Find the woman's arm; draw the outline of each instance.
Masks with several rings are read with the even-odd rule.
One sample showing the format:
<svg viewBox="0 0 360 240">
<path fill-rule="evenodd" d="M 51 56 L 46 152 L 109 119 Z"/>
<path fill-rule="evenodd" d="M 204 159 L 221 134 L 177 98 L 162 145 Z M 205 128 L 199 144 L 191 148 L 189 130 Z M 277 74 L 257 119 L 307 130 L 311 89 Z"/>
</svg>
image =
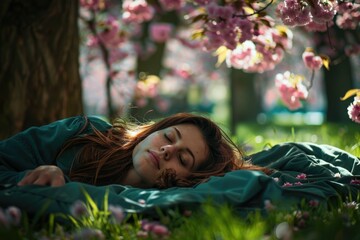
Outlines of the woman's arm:
<svg viewBox="0 0 360 240">
<path fill-rule="evenodd" d="M 40 166 L 47 165 L 56 165 L 56 156 L 65 141 L 79 133 L 86 121 L 85 117 L 81 116 L 78 116 L 57 121 L 50 124 L 39 127 L 32 127 L 11 137 L 0 142 L 0 184 L 16 184 L 31 170 L 33 170 Z M 39 173 L 38 169 L 35 173 Z"/>
</svg>

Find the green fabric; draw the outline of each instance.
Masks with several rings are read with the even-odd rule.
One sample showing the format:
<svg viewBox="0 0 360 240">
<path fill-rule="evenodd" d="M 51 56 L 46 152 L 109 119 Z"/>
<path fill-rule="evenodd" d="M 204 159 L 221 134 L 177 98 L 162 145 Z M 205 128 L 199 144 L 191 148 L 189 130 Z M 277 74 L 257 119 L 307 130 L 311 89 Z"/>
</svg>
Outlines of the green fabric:
<svg viewBox="0 0 360 240">
<path fill-rule="evenodd" d="M 98 118 L 89 117 L 87 126 L 85 117 L 75 117 L 53 123 L 49 125 L 37 128 L 32 128 L 9 139 L 0 142 L 0 181 L 3 185 L 0 191 L 0 207 L 15 205 L 32 214 L 44 209 L 46 213 L 64 212 L 68 213 L 71 205 L 77 200 L 87 201 L 83 192 L 86 191 L 98 205 L 102 208 L 105 192 L 109 193 L 109 204 L 122 206 L 126 212 L 134 212 L 153 213 L 156 208 L 166 209 L 175 207 L 193 209 L 210 199 L 215 204 L 231 204 L 240 213 L 248 212 L 249 210 L 263 208 L 265 200 L 270 200 L 279 207 L 288 207 L 303 200 L 316 200 L 325 203 L 340 196 L 345 197 L 351 195 L 355 198 L 359 192 L 360 185 L 350 182 L 360 176 L 360 162 L 358 158 L 337 148 L 331 146 L 308 143 L 285 143 L 260 152 L 251 156 L 252 162 L 257 165 L 268 166 L 277 170 L 269 176 L 257 171 L 240 170 L 227 173 L 224 177 L 212 177 L 209 181 L 190 188 L 172 188 L 164 190 L 150 189 L 142 189 L 118 185 L 113 185 L 98 187 L 76 182 L 67 182 L 63 187 L 29 186 L 19 187 L 15 185 L 22 177 L 25 171 L 41 164 L 57 164 L 66 174 L 71 166 L 76 149 L 70 150 L 55 161 L 57 153 L 62 144 L 68 139 L 76 135 L 91 132 L 91 124 L 103 131 L 111 126 Z"/>
<path fill-rule="evenodd" d="M 71 149 L 67 151 L 62 155 L 57 158 L 57 154 L 64 143 L 69 139 L 80 134 L 92 132 L 92 125 L 101 131 L 105 130 L 111 126 L 106 122 L 96 117 L 88 117 L 78 116 L 57 121 L 48 125 L 37 127 L 32 127 L 6 140 L 0 141 L 0 184 L 15 184 L 21 180 L 25 174 L 27 170 L 33 169 L 41 165 L 57 165 L 63 170 L 65 174 L 69 171 L 75 155 L 78 149 Z"/>
</svg>

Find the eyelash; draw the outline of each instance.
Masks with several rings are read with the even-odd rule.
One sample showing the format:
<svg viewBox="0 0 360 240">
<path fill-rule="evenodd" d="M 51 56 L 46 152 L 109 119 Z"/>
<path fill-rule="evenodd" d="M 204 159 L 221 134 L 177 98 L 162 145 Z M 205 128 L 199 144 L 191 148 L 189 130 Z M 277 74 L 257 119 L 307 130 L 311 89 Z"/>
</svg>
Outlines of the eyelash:
<svg viewBox="0 0 360 240">
<path fill-rule="evenodd" d="M 164 136 L 168 142 L 172 143 L 172 141 L 165 132 Z"/>
<path fill-rule="evenodd" d="M 181 165 L 186 166 L 186 164 L 184 160 L 179 153 L 178 159 L 179 158 Z M 164 132 L 164 136 L 167 141 L 171 143 L 172 143 L 172 141 L 169 136 L 165 133 Z"/>
</svg>

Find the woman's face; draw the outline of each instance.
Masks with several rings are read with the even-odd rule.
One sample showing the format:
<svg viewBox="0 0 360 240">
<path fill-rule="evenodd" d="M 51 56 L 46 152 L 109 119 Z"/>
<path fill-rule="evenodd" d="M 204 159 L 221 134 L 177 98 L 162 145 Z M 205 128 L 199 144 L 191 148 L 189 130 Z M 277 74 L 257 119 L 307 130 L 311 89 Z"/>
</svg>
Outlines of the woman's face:
<svg viewBox="0 0 360 240">
<path fill-rule="evenodd" d="M 134 169 L 131 169 L 127 177 L 132 178 L 128 181 L 140 187 L 154 187 L 157 178 L 162 171 L 166 169 L 172 169 L 176 171 L 177 178 L 185 179 L 204 162 L 208 155 L 208 148 L 201 132 L 195 125 L 189 124 L 180 124 L 152 133 L 137 145 L 134 148 L 132 156 Z"/>
</svg>

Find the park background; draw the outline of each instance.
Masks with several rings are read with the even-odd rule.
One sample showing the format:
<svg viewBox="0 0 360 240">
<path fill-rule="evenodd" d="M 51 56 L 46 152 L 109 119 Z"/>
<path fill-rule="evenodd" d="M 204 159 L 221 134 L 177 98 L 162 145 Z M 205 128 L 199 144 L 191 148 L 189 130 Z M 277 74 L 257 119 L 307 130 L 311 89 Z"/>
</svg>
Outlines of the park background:
<svg viewBox="0 0 360 240">
<path fill-rule="evenodd" d="M 347 110 L 353 99 L 340 100 L 348 90 L 360 88 L 359 68 L 360 64 L 358 51 L 351 55 L 345 55 L 346 47 L 359 45 L 359 24 L 355 22 L 355 29 L 347 30 L 341 29 L 336 25 L 323 32 L 309 32 L 300 27 L 288 27 L 291 32 L 290 47 L 282 46 L 284 56 L 269 68 L 248 71 L 242 66 L 232 66 L 225 63 L 217 64 L 216 50 L 204 51 L 200 41 L 194 41 L 194 25 L 203 25 L 183 20 L 191 14 L 182 1 L 174 1 L 175 5 L 161 1 L 137 1 L 138 16 L 126 16 L 121 1 L 43 1 L 39 0 L 25 1 L 6 0 L 1 2 L 0 102 L 1 109 L 0 126 L 0 135 L 2 139 L 31 126 L 45 124 L 63 118 L 80 114 L 99 115 L 108 118 L 132 116 L 141 122 L 156 119 L 176 112 L 189 111 L 207 114 L 235 135 L 238 125 L 246 123 L 267 124 L 304 125 L 320 125 L 327 122 L 352 125 Z M 317 54 L 327 54 L 331 60 L 329 69 L 324 68 L 314 71 L 313 86 L 309 91 L 309 95 L 300 108 L 291 110 L 282 102 L 274 80 L 277 73 L 288 71 L 310 78 L 312 71 L 305 67 L 301 56 L 307 47 L 313 48 Z M 262 11 L 276 19 L 276 24 L 284 25 L 276 17 L 275 10 L 278 2 L 265 1 L 261 3 L 270 5 Z"/>
<path fill-rule="evenodd" d="M 309 31 L 301 26 L 276 28 L 268 17 L 273 16 L 276 24 L 284 25 L 276 14 L 278 4 L 285 2 L 320 3 L 328 7 L 338 2 L 358 4 L 358 1 L 290 1 L 217 1 L 225 5 L 240 2 L 246 5 L 241 24 L 247 25 L 246 19 L 250 17 L 253 30 L 248 38 L 254 42 L 257 48 L 256 57 L 261 53 L 266 60 L 261 60 L 254 65 L 246 58 L 233 62 L 225 56 L 233 46 L 228 40 L 232 35 L 218 35 L 214 38 L 227 46 L 226 51 L 218 46 L 208 51 L 203 51 L 211 39 L 208 15 L 223 21 L 227 16 L 214 10 L 210 15 L 209 7 L 190 12 L 209 1 L 203 0 L 186 1 L 191 7 L 181 0 L 116 1 L 92 0 L 1 0 L 0 8 L 0 139 L 6 138 L 24 129 L 49 123 L 56 120 L 80 114 L 97 115 L 110 121 L 117 117 L 136 118 L 139 122 L 157 119 L 181 111 L 197 112 L 208 116 L 221 125 L 239 145 L 249 152 L 255 152 L 285 141 L 304 141 L 331 144 L 359 157 L 360 151 L 359 115 L 349 115 L 348 108 L 354 113 L 360 103 L 354 96 L 359 96 L 360 83 L 359 4 L 345 22 L 355 29 L 345 29 L 336 20 L 345 14 L 332 12 L 321 32 Z M 348 199 L 337 209 L 290 209 L 286 211 L 277 211 L 276 206 L 268 205 L 269 217 L 263 218 L 257 214 L 243 218 L 236 215 L 226 206 L 219 208 L 206 204 L 199 214 L 195 213 L 190 217 L 172 212 L 159 219 L 164 235 L 144 235 L 141 216 L 134 216 L 139 222 L 121 219 L 119 224 L 108 221 L 109 213 L 93 208 L 92 219 L 70 216 L 74 224 L 66 229 L 51 221 L 43 222 L 40 215 L 32 223 L 24 216 L 19 227 L 19 222 L 10 228 L 0 225 L 0 236 L 7 236 L 11 239 L 70 239 L 80 235 L 104 240 L 104 234 L 119 239 L 187 239 L 256 239 L 339 239 L 346 235 L 358 239 L 360 222 L 359 199 Z M 295 108 L 284 101 L 275 81 L 277 74 L 289 71 L 304 76 L 304 81 L 310 81 L 309 96 L 297 96 L 294 101 L 301 104 Z M 308 47 L 312 48 L 316 57 L 321 57 L 321 66 L 315 70 L 306 66 L 302 56 L 304 51 L 309 53 Z M 274 35 L 261 35 L 263 28 L 274 32 L 283 43 L 275 42 Z M 302 84 L 291 83 L 289 89 L 298 94 Z M 277 58 L 266 59 L 266 52 Z M 341 100 L 352 89 L 351 94 Z"/>
</svg>

